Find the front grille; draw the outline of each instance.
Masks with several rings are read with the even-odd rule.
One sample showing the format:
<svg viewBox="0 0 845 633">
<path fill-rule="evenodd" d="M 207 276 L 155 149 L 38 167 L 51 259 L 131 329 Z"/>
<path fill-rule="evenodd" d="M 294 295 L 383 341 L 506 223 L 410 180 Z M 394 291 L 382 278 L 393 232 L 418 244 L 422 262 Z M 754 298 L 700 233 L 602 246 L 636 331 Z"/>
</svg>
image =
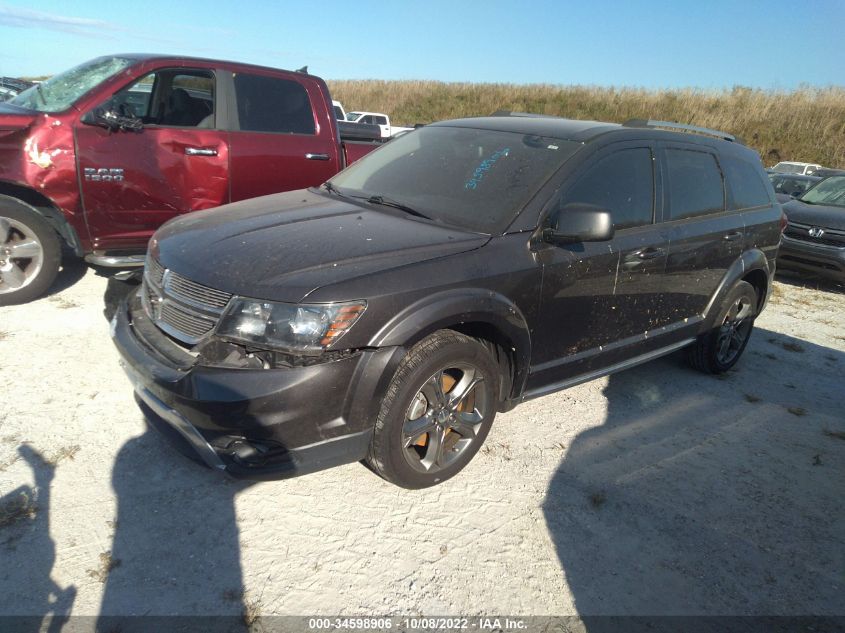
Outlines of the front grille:
<svg viewBox="0 0 845 633">
<path fill-rule="evenodd" d="M 187 300 L 192 303 L 215 308 L 222 308 L 226 306 L 232 296 L 231 294 L 216 290 L 190 280 L 172 271 L 171 271 L 165 284 L 165 289 L 169 295 Z"/>
<path fill-rule="evenodd" d="M 156 260 L 151 257 L 147 260 L 142 291 L 143 306 L 149 317 L 160 329 L 179 341 L 192 345 L 197 343 L 213 331 L 232 295 L 195 282 L 161 266 Z"/>
<path fill-rule="evenodd" d="M 164 324 L 169 326 L 177 332 L 170 332 L 179 338 L 177 333 L 182 333 L 187 334 L 190 339 L 198 340 L 207 334 L 215 327 L 217 320 L 204 317 L 180 307 L 176 303 L 166 301 L 161 305 L 160 318 L 156 320 L 157 324 Z"/>
<path fill-rule="evenodd" d="M 784 235 L 789 238 L 813 244 L 820 244 L 828 246 L 841 247 L 845 247 L 845 231 L 830 228 L 820 227 L 824 232 L 821 237 L 814 237 L 809 234 L 810 229 L 815 227 L 813 225 L 798 223 L 790 221 L 787 226 Z"/>
</svg>

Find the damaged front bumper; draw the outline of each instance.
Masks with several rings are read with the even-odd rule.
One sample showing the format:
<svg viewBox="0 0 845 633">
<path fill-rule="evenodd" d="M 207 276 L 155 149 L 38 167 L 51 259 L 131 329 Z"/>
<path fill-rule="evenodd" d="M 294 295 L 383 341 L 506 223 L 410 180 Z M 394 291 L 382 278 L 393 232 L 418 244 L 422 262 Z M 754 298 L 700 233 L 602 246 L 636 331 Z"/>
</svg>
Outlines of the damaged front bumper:
<svg viewBox="0 0 845 633">
<path fill-rule="evenodd" d="M 122 302 L 112 322 L 112 336 L 121 356 L 122 364 L 135 389 L 137 399 L 150 424 L 165 434 L 181 452 L 204 464 L 237 477 L 253 479 L 276 479 L 295 476 L 363 459 L 367 454 L 378 406 L 400 355 L 397 348 L 362 350 L 345 357 L 307 366 L 264 369 L 225 368 L 204 365 L 200 358 L 180 348 L 145 317 L 136 291 Z"/>
</svg>

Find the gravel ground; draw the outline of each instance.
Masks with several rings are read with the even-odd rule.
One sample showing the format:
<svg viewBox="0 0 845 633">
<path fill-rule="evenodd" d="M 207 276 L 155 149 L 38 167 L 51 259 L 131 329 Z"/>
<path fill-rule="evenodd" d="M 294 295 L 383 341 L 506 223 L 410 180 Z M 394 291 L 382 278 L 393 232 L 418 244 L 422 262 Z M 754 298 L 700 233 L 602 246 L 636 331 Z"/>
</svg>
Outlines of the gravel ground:
<svg viewBox="0 0 845 633">
<path fill-rule="evenodd" d="M 247 614 L 362 614 L 842 614 L 845 610 L 845 511 L 841 500 L 845 475 L 845 418 L 842 403 L 845 362 L 845 292 L 834 287 L 804 288 L 797 281 L 779 284 L 736 371 L 717 378 L 695 373 L 677 355 L 531 402 L 498 417 L 484 448 L 461 476 L 430 490 L 411 492 L 388 485 L 358 463 L 284 482 L 235 483 L 185 460 L 146 427 L 109 337 L 101 302 L 107 281 L 92 270 L 71 266 L 52 295 L 30 305 L 0 308 L 0 561 L 0 614 Z"/>
</svg>

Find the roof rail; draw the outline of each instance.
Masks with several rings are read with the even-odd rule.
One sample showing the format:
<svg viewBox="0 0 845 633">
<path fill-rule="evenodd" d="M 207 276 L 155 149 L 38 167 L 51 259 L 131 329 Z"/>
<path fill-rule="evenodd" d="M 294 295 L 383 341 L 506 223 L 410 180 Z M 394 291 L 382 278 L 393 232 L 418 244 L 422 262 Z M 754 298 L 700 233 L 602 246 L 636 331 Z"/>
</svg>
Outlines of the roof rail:
<svg viewBox="0 0 845 633">
<path fill-rule="evenodd" d="M 535 118 L 549 118 L 558 119 L 559 117 L 553 115 L 530 113 L 503 110 L 499 110 L 490 114 L 491 117 L 512 117 Z"/>
<path fill-rule="evenodd" d="M 717 130 L 673 122 L 656 120 L 631 119 L 622 124 L 626 127 L 643 128 L 660 128 L 670 130 L 680 131 L 705 135 L 743 144 L 742 141 L 733 135 Z"/>
</svg>

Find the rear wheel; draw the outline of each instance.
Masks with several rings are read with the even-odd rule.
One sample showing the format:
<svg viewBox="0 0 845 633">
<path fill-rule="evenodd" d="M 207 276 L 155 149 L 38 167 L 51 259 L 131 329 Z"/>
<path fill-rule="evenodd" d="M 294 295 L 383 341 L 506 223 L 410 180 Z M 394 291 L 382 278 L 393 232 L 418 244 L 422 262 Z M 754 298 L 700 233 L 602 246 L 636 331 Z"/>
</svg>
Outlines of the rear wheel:
<svg viewBox="0 0 845 633">
<path fill-rule="evenodd" d="M 753 285 L 741 280 L 728 294 L 724 300 L 713 329 L 702 335 L 698 339 L 689 349 L 689 360 L 692 366 L 706 373 L 716 374 L 726 372 L 737 363 L 750 338 L 757 312 L 758 297 Z"/>
<path fill-rule="evenodd" d="M 48 223 L 38 214 L 23 206 L 12 203 L 0 202 L 0 305 L 8 305 L 25 303 L 38 297 L 47 291 L 57 275 L 61 259 L 61 249 L 58 237 Z"/>
<path fill-rule="evenodd" d="M 497 365 L 486 347 L 476 340 L 453 331 L 443 330 L 435 333 L 415 345 L 402 361 L 383 401 L 367 461 L 376 472 L 392 483 L 407 488 L 422 488 L 434 485 L 452 477 L 465 467 L 477 452 L 490 430 L 496 411 L 498 375 Z"/>
</svg>

